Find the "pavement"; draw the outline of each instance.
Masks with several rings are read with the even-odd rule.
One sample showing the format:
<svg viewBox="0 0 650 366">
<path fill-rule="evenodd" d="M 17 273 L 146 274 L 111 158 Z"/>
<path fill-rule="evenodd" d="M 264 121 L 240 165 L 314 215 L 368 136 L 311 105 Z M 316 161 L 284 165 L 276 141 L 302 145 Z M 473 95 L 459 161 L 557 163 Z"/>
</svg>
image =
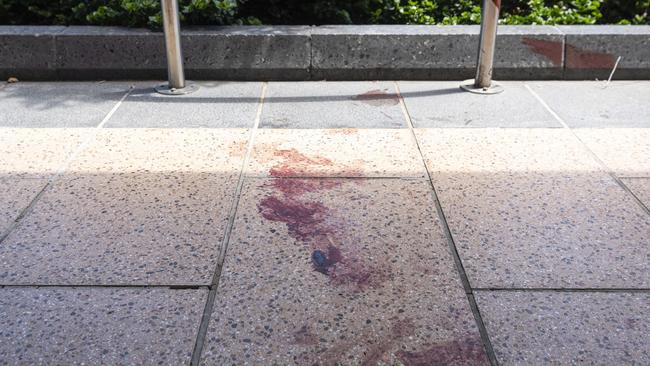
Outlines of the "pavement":
<svg viewBox="0 0 650 366">
<path fill-rule="evenodd" d="M 201 82 L 198 93 L 173 98 L 152 93 L 155 82 L 24 82 L 0 85 L 0 363 L 11 365 L 97 364 L 120 365 L 580 365 L 650 365 L 650 81 L 503 82 L 505 93 L 485 97 L 459 91 L 458 82 Z"/>
</svg>

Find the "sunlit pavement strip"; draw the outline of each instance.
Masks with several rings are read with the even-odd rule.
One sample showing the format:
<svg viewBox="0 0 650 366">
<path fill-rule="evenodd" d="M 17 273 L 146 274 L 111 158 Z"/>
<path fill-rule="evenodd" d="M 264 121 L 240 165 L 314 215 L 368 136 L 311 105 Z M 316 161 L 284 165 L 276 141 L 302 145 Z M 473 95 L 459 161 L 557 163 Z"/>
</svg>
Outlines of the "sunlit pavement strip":
<svg viewBox="0 0 650 366">
<path fill-rule="evenodd" d="M 483 96 L 461 93 L 454 82 L 381 82 L 201 83 L 201 92 L 174 99 L 150 93 L 154 82 L 17 83 L 0 88 L 0 252 L 0 360 L 7 364 L 120 364 L 291 365 L 473 365 L 592 364 L 650 364 L 650 320 L 647 307 L 650 290 L 650 82 L 506 82 L 503 95 Z"/>
<path fill-rule="evenodd" d="M 564 129 L 444 129 L 438 130 L 426 129 L 417 131 L 437 191 L 472 285 L 479 288 L 621 288 L 629 287 L 650 288 L 650 272 L 648 268 L 650 221 L 647 214 L 624 189 L 600 168 L 574 136 Z"/>
</svg>

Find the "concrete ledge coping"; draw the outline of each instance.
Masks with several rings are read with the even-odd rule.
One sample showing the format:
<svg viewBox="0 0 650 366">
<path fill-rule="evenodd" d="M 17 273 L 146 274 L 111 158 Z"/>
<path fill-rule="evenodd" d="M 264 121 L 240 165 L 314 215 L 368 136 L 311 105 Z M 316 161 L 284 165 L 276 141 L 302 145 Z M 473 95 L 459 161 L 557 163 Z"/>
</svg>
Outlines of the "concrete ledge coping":
<svg viewBox="0 0 650 366">
<path fill-rule="evenodd" d="M 445 26 L 403 25 L 329 25 L 325 26 L 248 26 L 192 27 L 183 29 L 182 38 L 187 77 L 195 79 L 253 80 L 343 80 L 402 79 L 445 80 L 473 77 L 478 45 L 479 25 Z M 165 79 L 166 73 L 163 34 L 145 29 L 91 26 L 0 26 L 0 78 L 15 76 L 22 80 L 141 79 Z M 615 79 L 650 79 L 650 26 L 597 25 L 593 26 L 499 26 L 494 75 L 495 79 L 606 79 L 620 56 Z"/>
</svg>

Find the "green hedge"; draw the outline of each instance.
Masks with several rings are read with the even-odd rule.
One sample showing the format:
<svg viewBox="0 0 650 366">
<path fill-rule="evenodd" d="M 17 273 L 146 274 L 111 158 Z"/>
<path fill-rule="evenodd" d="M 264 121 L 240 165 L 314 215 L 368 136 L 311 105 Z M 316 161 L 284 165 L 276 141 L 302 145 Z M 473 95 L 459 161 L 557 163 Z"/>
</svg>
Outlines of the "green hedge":
<svg viewBox="0 0 650 366">
<path fill-rule="evenodd" d="M 480 22 L 480 0 L 232 0 L 180 0 L 184 24 L 308 24 L 474 24 Z M 160 26 L 160 6 L 157 0 L 0 0 L 0 24 L 65 24 L 120 25 L 138 27 L 146 26 L 156 28 Z M 649 24 L 650 0 L 503 0 L 501 24 Z"/>
</svg>

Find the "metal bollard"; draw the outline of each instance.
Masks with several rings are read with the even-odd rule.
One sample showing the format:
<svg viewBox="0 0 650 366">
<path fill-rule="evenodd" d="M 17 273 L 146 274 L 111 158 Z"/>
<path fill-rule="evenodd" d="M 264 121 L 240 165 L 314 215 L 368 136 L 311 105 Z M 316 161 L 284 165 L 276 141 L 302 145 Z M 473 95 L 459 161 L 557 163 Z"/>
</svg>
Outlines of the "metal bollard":
<svg viewBox="0 0 650 366">
<path fill-rule="evenodd" d="M 498 84 L 492 81 L 492 73 L 498 22 L 501 0 L 483 0 L 482 14 L 477 63 L 476 79 L 465 80 L 461 85 L 462 89 L 470 92 L 482 94 L 494 94 L 502 92 L 503 88 Z"/>
<path fill-rule="evenodd" d="M 159 86 L 154 89 L 159 93 L 169 95 L 177 95 L 188 94 L 198 90 L 197 86 L 193 84 L 186 85 L 183 66 L 183 60 L 180 37 L 180 25 L 178 5 L 178 0 L 161 0 L 161 4 L 162 12 L 168 70 L 168 84 Z"/>
</svg>

